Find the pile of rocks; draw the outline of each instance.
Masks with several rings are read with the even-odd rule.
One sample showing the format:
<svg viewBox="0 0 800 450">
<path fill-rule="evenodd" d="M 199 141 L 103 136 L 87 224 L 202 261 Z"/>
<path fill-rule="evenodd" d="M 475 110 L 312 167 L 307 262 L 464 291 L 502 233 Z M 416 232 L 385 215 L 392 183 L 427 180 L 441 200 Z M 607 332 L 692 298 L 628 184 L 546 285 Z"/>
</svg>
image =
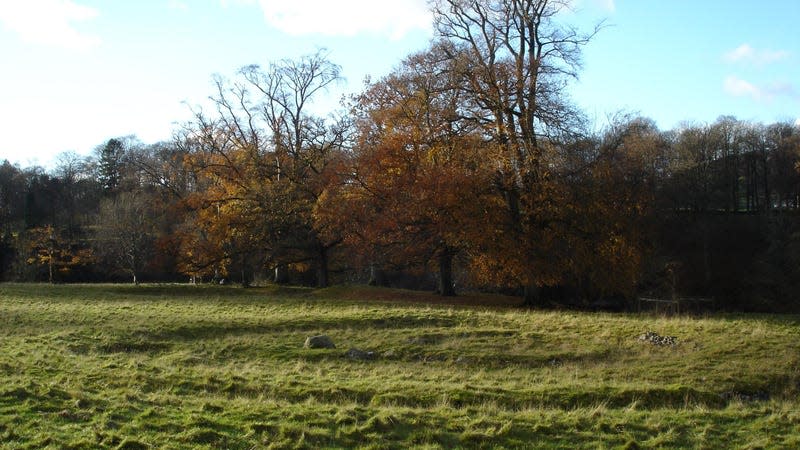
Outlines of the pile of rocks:
<svg viewBox="0 0 800 450">
<path fill-rule="evenodd" d="M 677 337 L 673 336 L 662 336 L 655 332 L 651 331 L 648 331 L 644 334 L 639 336 L 639 340 L 644 342 L 648 342 L 654 345 L 661 346 L 677 346 Z"/>
</svg>

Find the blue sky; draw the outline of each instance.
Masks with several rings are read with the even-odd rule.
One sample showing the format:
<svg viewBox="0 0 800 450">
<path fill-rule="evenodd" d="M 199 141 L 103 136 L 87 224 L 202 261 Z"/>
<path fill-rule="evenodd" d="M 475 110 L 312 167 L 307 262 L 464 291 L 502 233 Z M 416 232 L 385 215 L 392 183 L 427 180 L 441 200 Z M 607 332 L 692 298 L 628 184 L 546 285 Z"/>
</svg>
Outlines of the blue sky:
<svg viewBox="0 0 800 450">
<path fill-rule="evenodd" d="M 732 115 L 743 120 L 770 122 L 787 120 L 795 122 L 800 115 L 800 0 L 764 0 L 757 2 L 733 0 L 617 0 L 607 19 L 608 25 L 585 50 L 584 71 L 573 92 L 574 99 L 592 116 L 601 120 L 616 109 L 637 112 L 655 119 L 662 129 L 674 128 L 684 121 L 711 122 L 721 115 Z"/>
<path fill-rule="evenodd" d="M 0 0 L 0 131 L 0 158 L 20 163 L 50 165 L 56 154 L 66 151 L 87 154 L 110 137 L 134 134 L 147 143 L 169 139 L 176 123 L 189 119 L 189 105 L 202 104 L 213 91 L 211 80 L 214 74 L 231 75 L 240 67 L 294 57 L 327 47 L 331 59 L 342 66 L 347 81 L 325 101 L 332 105 L 342 93 L 358 90 L 367 74 L 377 78 L 385 74 L 406 55 L 425 46 L 431 34 L 425 0 L 137 0 Z M 795 27 L 800 20 L 800 0 L 763 0 L 757 3 L 733 0 L 574 0 L 574 11 L 563 18 L 585 29 L 605 18 L 608 25 L 585 50 L 580 80 L 572 85 L 571 96 L 600 126 L 617 111 L 638 113 L 655 119 L 660 127 L 670 129 L 685 121 L 710 122 L 723 115 L 764 122 L 800 120 L 800 34 Z"/>
</svg>

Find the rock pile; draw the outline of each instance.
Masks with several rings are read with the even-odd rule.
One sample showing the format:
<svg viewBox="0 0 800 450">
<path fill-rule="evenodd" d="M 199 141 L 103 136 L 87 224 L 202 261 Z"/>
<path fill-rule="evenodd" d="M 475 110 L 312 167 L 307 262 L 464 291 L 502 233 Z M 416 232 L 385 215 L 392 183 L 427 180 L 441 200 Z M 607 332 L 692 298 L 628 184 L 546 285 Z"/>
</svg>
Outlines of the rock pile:
<svg viewBox="0 0 800 450">
<path fill-rule="evenodd" d="M 677 337 L 673 336 L 662 336 L 655 332 L 651 331 L 648 331 L 644 334 L 639 336 L 639 340 L 645 342 L 649 342 L 654 345 L 661 346 L 673 346 L 677 345 Z"/>
</svg>

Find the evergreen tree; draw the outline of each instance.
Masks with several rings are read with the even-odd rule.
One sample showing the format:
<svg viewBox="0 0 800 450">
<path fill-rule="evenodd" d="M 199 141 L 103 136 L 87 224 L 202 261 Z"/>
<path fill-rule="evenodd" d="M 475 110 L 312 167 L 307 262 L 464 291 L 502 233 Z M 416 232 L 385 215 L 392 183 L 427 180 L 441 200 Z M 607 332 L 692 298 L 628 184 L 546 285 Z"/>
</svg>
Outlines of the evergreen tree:
<svg viewBox="0 0 800 450">
<path fill-rule="evenodd" d="M 98 179 L 105 193 L 114 192 L 120 183 L 122 159 L 124 151 L 123 143 L 118 139 L 112 137 L 104 146 L 99 149 L 98 166 Z"/>
</svg>

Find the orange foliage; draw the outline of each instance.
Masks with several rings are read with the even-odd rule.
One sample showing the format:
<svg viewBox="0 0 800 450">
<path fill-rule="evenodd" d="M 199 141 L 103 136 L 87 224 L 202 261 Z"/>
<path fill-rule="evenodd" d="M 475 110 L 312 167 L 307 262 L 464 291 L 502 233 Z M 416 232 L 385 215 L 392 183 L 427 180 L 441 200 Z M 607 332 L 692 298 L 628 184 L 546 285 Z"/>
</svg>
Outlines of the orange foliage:
<svg viewBox="0 0 800 450">
<path fill-rule="evenodd" d="M 55 282 L 55 274 L 68 275 L 74 267 L 95 263 L 95 258 L 91 249 L 83 247 L 74 242 L 65 239 L 53 226 L 49 225 L 44 227 L 36 228 L 29 230 L 31 255 L 26 261 L 29 265 L 48 266 L 48 281 L 51 283 Z"/>
<path fill-rule="evenodd" d="M 481 232 L 476 224 L 482 220 L 480 197 L 487 187 L 487 179 L 479 159 L 483 142 L 476 134 L 451 128 L 457 101 L 440 83 L 446 82 L 435 74 L 436 67 L 430 64 L 431 54 L 420 54 L 410 58 L 398 72 L 370 86 L 356 104 L 358 137 L 353 158 L 348 161 L 349 177 L 328 189 L 314 213 L 318 223 L 339 230 L 347 244 L 358 250 L 362 265 L 371 264 L 408 269 L 423 268 L 434 258 L 467 250 L 470 244 L 470 233 Z"/>
</svg>

